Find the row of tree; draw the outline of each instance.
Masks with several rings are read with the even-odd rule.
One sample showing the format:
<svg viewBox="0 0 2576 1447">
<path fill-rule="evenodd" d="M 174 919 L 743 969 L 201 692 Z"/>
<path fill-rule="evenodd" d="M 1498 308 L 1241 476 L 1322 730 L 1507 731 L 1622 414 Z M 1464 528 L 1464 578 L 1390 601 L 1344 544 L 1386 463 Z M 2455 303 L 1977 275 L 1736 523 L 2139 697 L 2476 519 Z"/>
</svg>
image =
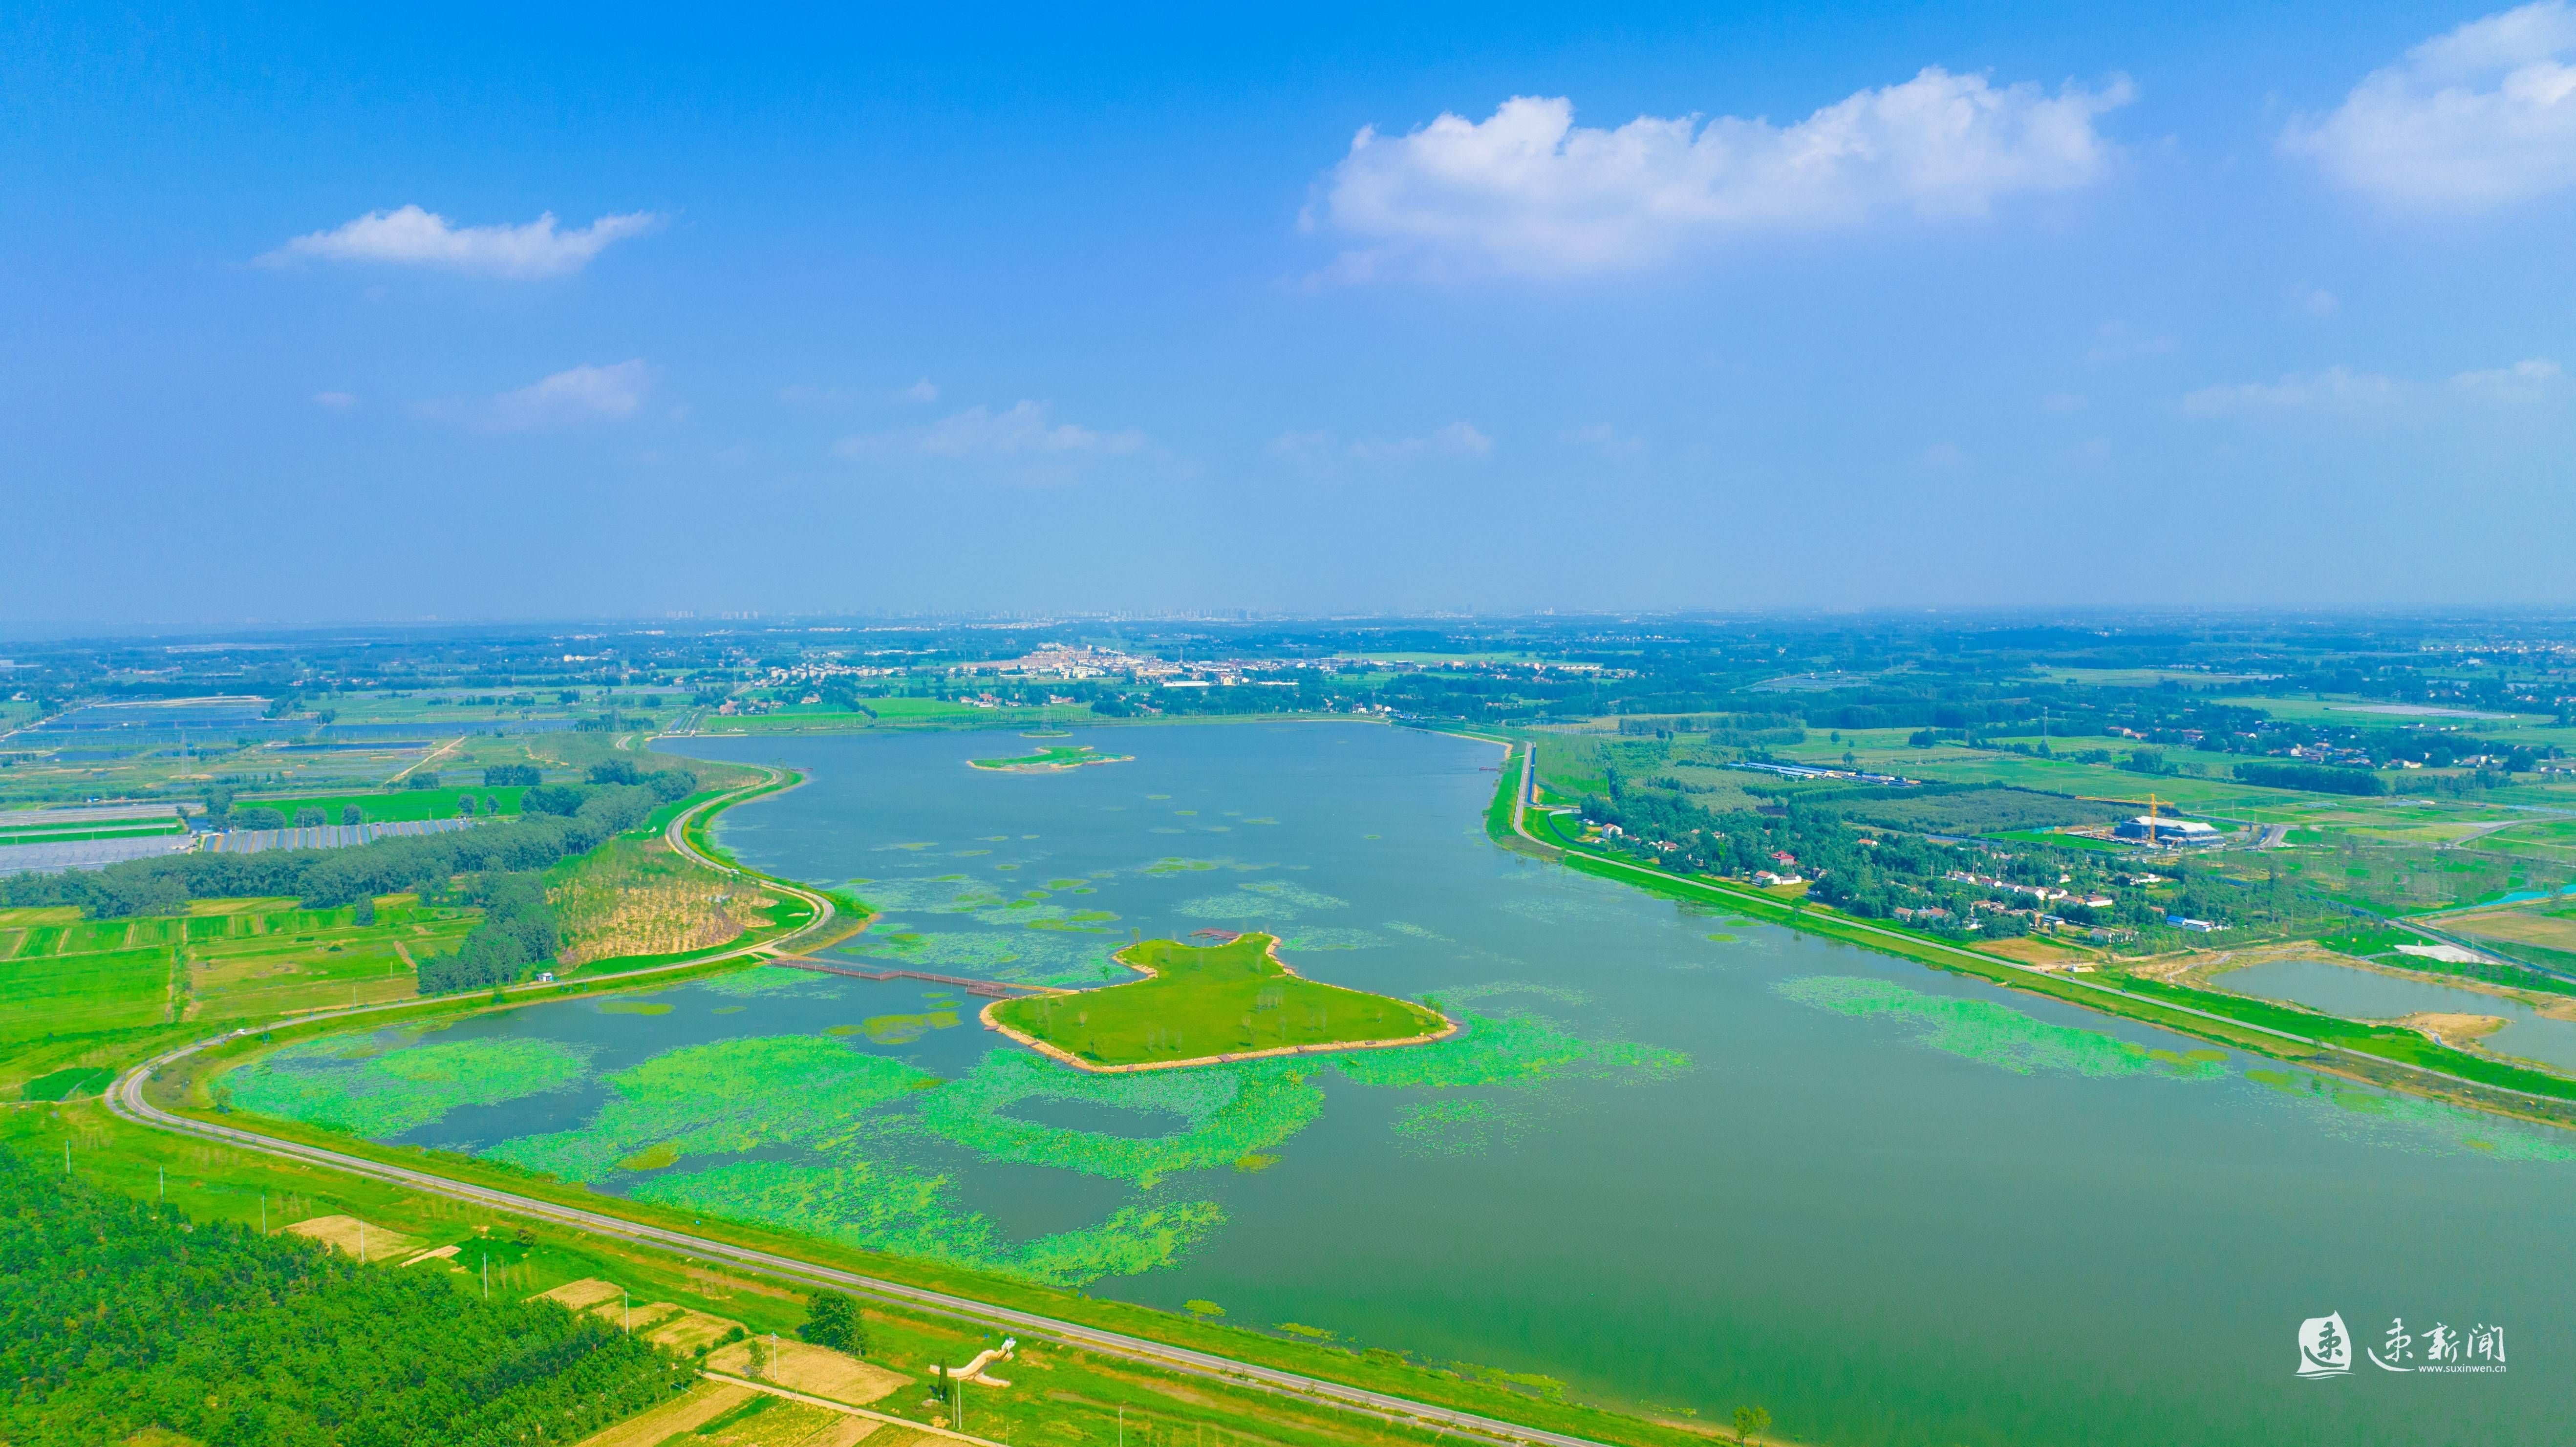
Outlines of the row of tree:
<svg viewBox="0 0 2576 1447">
<path fill-rule="evenodd" d="M 459 1289 L 450 1273 L 359 1264 L 296 1236 L 269 1237 L 231 1222 L 191 1222 L 180 1212 L 121 1197 L 0 1150 L 0 1441 L 19 1447 L 88 1447 L 160 1433 L 221 1447 L 407 1447 L 421 1443 L 498 1447 L 573 1443 L 687 1389 L 696 1378 L 689 1365 L 644 1341 L 545 1301 L 484 1300 Z"/>
<path fill-rule="evenodd" d="M 559 918 L 547 899 L 542 876 L 534 871 L 485 876 L 466 892 L 469 900 L 483 908 L 484 917 L 451 954 L 426 957 L 418 962 L 418 989 L 425 996 L 490 988 L 511 983 L 554 961 L 562 940 Z"/>
</svg>

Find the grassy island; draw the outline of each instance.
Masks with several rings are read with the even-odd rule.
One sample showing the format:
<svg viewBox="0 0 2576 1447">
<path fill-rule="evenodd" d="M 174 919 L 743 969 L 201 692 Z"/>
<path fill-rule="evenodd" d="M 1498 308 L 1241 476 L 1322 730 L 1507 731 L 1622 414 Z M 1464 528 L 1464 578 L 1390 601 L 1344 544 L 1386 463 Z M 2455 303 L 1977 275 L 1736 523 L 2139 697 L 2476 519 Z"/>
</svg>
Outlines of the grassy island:
<svg viewBox="0 0 2576 1447">
<path fill-rule="evenodd" d="M 1016 772 L 1057 772 L 1090 765 L 1110 764 L 1131 761 L 1133 756 L 1112 756 L 1099 754 L 1093 746 L 1075 746 L 1058 745 L 1045 747 L 1032 754 L 1011 758 L 970 760 L 971 767 L 984 770 Z"/>
<path fill-rule="evenodd" d="M 1275 937 L 1255 933 L 1213 946 L 1188 946 L 1172 940 L 1143 941 L 1119 953 L 1117 959 L 1146 978 L 1101 989 L 995 1002 L 984 1011 L 985 1023 L 1054 1057 L 1091 1070 L 1140 1070 L 1241 1059 L 1250 1056 L 1404 1045 L 1443 1038 L 1457 1027 L 1438 1012 L 1408 1001 L 1304 979 L 1278 958 Z"/>
</svg>

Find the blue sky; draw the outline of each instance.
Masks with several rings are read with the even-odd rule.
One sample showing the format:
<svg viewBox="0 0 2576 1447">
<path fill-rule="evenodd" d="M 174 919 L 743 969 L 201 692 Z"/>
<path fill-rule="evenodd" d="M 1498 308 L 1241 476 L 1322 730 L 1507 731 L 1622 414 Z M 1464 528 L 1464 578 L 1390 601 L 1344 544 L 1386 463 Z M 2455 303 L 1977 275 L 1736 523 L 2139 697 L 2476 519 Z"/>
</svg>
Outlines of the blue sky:
<svg viewBox="0 0 2576 1447">
<path fill-rule="evenodd" d="M 13 7 L 0 23 L 0 449 L 11 535 L 0 620 L 209 622 L 816 611 L 1260 608 L 1278 610 L 2563 602 L 2576 359 L 2576 10 L 2323 5 L 2077 11 L 2054 5 L 1501 11 L 1491 6 L 1021 13 L 442 10 L 433 18 Z"/>
</svg>

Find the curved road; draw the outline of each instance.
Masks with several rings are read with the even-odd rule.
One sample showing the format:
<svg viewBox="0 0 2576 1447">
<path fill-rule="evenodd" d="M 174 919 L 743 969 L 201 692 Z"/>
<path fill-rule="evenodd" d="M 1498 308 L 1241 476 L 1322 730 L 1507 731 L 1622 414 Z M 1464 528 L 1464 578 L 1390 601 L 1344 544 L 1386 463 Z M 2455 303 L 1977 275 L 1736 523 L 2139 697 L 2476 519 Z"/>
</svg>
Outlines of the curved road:
<svg viewBox="0 0 2576 1447">
<path fill-rule="evenodd" d="M 176 1047 L 127 1070 L 111 1086 L 104 1100 L 112 1114 L 137 1125 L 332 1169 L 603 1236 L 735 1264 L 761 1274 L 829 1286 L 962 1318 L 1000 1325 L 1166 1370 L 1276 1392 L 1331 1408 L 1503 1442 L 1556 1447 L 1601 1447 L 1595 1440 L 1549 1431 L 992 1304 L 484 1186 L 457 1181 L 433 1173 L 173 1114 L 148 1101 L 144 1090 L 158 1070 L 246 1031 L 236 1031 Z M 812 903 L 817 917 L 793 935 L 711 959 L 766 956 L 794 937 L 823 928 L 834 918 L 832 902 L 821 894 L 763 876 L 763 882 Z M 686 811 L 672 821 L 667 834 L 674 848 L 709 867 L 740 875 L 746 871 L 709 858 L 688 845 L 682 833 L 688 819 L 741 798 L 739 790 Z M 407 1005 L 367 1006 L 302 1017 L 297 1021 L 359 1017 Z M 700 960 L 617 976 L 620 981 L 708 963 Z M 560 985 L 512 986 L 512 993 L 551 991 Z"/>
</svg>

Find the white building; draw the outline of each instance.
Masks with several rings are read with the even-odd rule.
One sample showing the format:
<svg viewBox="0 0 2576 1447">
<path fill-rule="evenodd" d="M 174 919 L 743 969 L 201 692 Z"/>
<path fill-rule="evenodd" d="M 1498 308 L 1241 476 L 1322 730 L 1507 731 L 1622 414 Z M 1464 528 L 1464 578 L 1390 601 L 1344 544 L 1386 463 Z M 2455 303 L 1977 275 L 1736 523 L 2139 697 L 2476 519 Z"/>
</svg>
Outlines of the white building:
<svg viewBox="0 0 2576 1447">
<path fill-rule="evenodd" d="M 2152 816 L 2139 816 L 2118 824 L 2113 831 L 2114 837 L 2122 840 L 2172 846 L 2216 843 L 2222 832 L 2206 823 Z"/>
</svg>

